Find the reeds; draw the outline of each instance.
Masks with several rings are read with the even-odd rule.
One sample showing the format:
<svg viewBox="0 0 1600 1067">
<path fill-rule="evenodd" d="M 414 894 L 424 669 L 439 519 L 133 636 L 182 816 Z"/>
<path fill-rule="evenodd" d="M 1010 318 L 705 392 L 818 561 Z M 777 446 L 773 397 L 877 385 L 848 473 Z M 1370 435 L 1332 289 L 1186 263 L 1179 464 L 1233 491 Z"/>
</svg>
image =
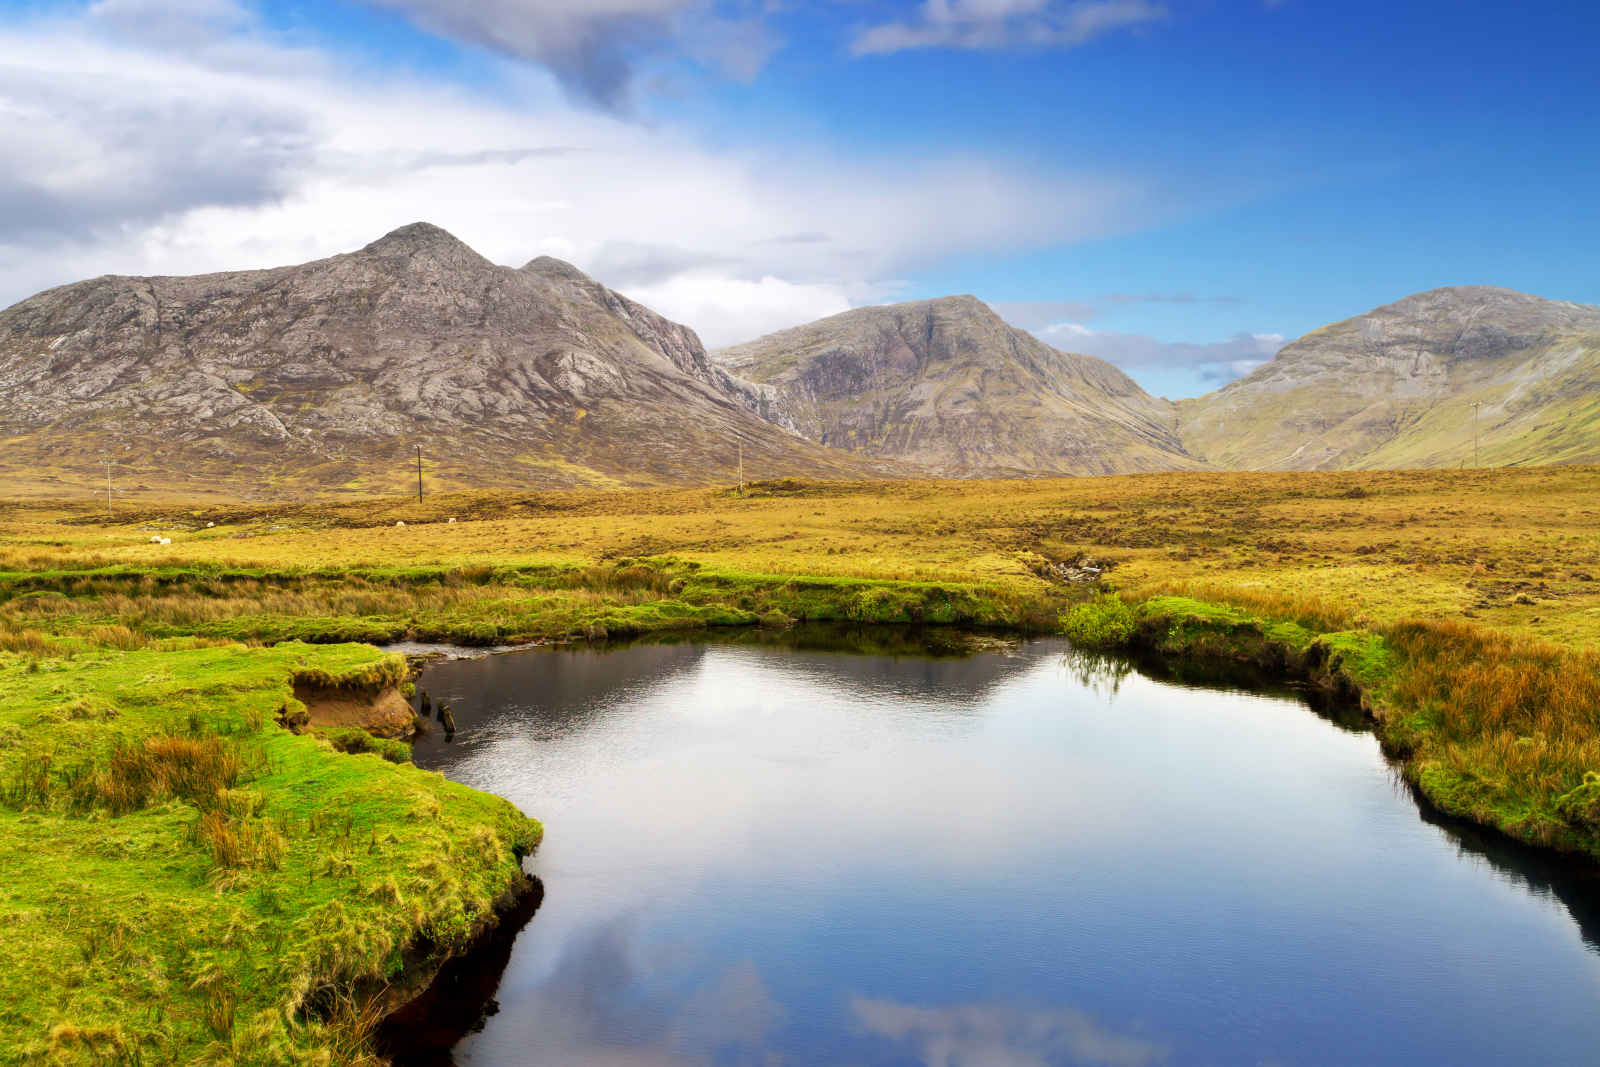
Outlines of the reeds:
<svg viewBox="0 0 1600 1067">
<path fill-rule="evenodd" d="M 193 839 L 208 851 L 214 866 L 223 869 L 259 869 L 276 870 L 280 868 L 287 848 L 285 839 L 278 829 L 263 819 L 243 817 L 219 809 L 204 812 L 194 826 L 192 833 Z"/>
<path fill-rule="evenodd" d="M 1392 690 L 1392 699 L 1400 706 L 1423 710 L 1450 738 L 1537 735 L 1554 743 L 1585 744 L 1600 736 L 1600 655 L 1592 650 L 1578 650 L 1455 621 L 1412 621 L 1387 628 L 1384 639 L 1403 657 L 1406 666 Z"/>
<path fill-rule="evenodd" d="M 0 782 L 0 802 L 14 809 L 46 806 L 59 797 L 76 810 L 103 808 L 115 816 L 125 815 L 165 799 L 181 799 L 204 809 L 215 808 L 226 790 L 234 789 L 244 773 L 244 757 L 238 745 L 221 737 L 162 734 L 136 741 L 118 740 L 103 761 L 94 757 L 68 764 L 59 777 L 52 772 L 59 759 L 57 752 L 34 750 L 10 761 L 9 773 Z"/>
</svg>

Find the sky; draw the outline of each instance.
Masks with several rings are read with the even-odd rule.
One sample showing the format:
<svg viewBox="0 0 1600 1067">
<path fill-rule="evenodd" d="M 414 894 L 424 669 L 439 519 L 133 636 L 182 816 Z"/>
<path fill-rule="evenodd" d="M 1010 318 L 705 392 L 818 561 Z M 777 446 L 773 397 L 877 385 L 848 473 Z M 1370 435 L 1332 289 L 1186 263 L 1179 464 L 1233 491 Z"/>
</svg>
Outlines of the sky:
<svg viewBox="0 0 1600 1067">
<path fill-rule="evenodd" d="M 294 263 L 357 248 L 410 221 L 435 222 L 500 264 L 551 254 L 695 329 L 712 348 L 863 305 L 970 292 L 1057 347 L 1107 357 L 1158 396 L 1196 396 L 1246 372 L 1307 331 L 1438 285 L 1494 284 L 1579 303 L 1600 303 L 1600 5 L 1590 0 L 742 0 L 130 0 L 0 3 L 0 306 L 51 286 L 101 274 L 191 273 Z"/>
</svg>

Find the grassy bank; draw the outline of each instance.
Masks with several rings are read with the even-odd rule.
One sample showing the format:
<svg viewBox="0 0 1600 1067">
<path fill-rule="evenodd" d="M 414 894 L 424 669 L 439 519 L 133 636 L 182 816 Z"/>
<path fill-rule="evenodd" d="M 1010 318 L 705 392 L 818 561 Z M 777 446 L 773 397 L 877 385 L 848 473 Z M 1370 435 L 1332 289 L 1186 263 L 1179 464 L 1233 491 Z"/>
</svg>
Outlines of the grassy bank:
<svg viewBox="0 0 1600 1067">
<path fill-rule="evenodd" d="M 594 637 L 801 620 L 1047 628 L 1055 624 L 1050 605 L 1059 595 L 1046 587 L 1029 593 L 960 582 L 898 581 L 835 576 L 798 576 L 710 570 L 697 562 L 659 558 L 583 564 L 423 565 L 383 568 L 218 567 L 192 564 L 148 569 L 126 566 L 0 572 L 0 645 L 45 647 L 61 636 L 86 635 L 102 643 L 136 646 L 151 639 L 193 636 L 264 642 L 291 640 L 388 642 L 403 639 L 485 645 L 565 637 Z"/>
<path fill-rule="evenodd" d="M 1600 655 L 1457 622 L 1413 620 L 1367 628 L 1330 630 L 1338 622 L 1315 613 L 1307 617 L 1286 609 L 1274 617 L 1186 597 L 1157 595 L 1131 602 L 1110 594 L 1072 607 L 1062 618 L 1067 636 L 1089 647 L 1157 655 L 1197 673 L 1247 670 L 1265 678 L 1293 678 L 1363 704 L 1386 751 L 1402 760 L 1404 775 L 1426 799 L 1447 814 L 1489 826 L 1525 843 L 1600 856 L 1600 666 Z"/>
<path fill-rule="evenodd" d="M 0 771 L 9 865 L 0 885 L 20 933 L 5 940 L 17 976 L 24 953 L 45 953 L 41 979 L 8 978 L 0 1041 L 43 1055 L 143 1047 L 145 1063 L 203 1053 L 219 1060 L 256 1046 L 281 1059 L 330 1047 L 337 1062 L 362 1055 L 350 1025 L 306 992 L 355 989 L 394 969 L 408 940 L 459 937 L 515 873 L 511 856 L 536 830 L 502 805 L 411 769 L 282 731 L 271 722 L 297 672 L 383 670 L 377 651 L 327 642 L 415 639 L 475 644 L 836 620 L 1055 629 L 1064 613 L 1081 641 L 1142 650 L 1190 670 L 1240 662 L 1364 697 L 1386 744 L 1433 803 L 1529 842 L 1600 853 L 1600 470 L 1571 468 L 1521 471 L 1140 476 L 1024 482 L 768 483 L 739 496 L 725 489 L 458 494 L 417 501 L 339 499 L 266 504 L 120 499 L 112 522 L 90 501 L 0 505 Z M 129 808 L 110 787 L 128 755 L 229 768 L 221 791 L 176 777 Z M 150 912 L 149 930 L 133 930 L 127 916 Z"/>
<path fill-rule="evenodd" d="M 297 736 L 276 724 L 296 680 L 366 689 L 397 681 L 404 662 L 363 645 L 195 646 L 184 640 L 124 651 L 70 638 L 0 657 L 0 923 L 0 1057 L 8 1062 L 219 1063 L 362 1062 L 365 1034 L 387 986 L 427 972 L 426 959 L 457 949 L 492 916 L 496 900 L 519 883 L 518 855 L 534 845 L 541 829 L 503 802 L 373 754 L 347 755 L 315 736 Z"/>
</svg>

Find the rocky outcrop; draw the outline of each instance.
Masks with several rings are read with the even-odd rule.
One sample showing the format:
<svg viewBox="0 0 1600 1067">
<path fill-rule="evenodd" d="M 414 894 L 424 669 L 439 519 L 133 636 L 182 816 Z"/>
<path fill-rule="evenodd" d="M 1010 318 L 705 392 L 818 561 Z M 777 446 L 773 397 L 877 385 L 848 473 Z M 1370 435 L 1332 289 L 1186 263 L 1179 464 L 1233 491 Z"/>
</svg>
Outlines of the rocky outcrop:
<svg viewBox="0 0 1600 1067">
<path fill-rule="evenodd" d="M 739 394 L 752 410 L 819 443 L 869 456 L 912 463 L 931 473 L 956 476 L 1091 474 L 1195 467 L 1171 429 L 1172 405 L 1149 396 L 1124 374 L 1098 358 L 1062 352 L 1009 325 L 973 296 L 956 297 L 859 309 L 713 353 L 713 359 L 752 383 Z"/>
<path fill-rule="evenodd" d="M 1179 436 L 1193 455 L 1226 469 L 1319 469 L 1600 462 L 1600 308 L 1548 300 L 1506 289 L 1467 286 L 1431 290 L 1318 330 L 1285 347 L 1273 360 L 1215 393 L 1177 404 Z"/>
</svg>

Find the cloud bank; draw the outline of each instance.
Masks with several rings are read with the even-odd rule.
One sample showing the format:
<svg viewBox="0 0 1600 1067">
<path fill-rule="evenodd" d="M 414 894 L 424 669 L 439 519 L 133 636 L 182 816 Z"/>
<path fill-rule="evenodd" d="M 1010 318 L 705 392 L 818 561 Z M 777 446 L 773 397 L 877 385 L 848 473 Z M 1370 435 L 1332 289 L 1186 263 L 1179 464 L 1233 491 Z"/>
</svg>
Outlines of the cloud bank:
<svg viewBox="0 0 1600 1067">
<path fill-rule="evenodd" d="M 712 146 L 670 124 L 647 125 L 572 101 L 562 86 L 577 78 L 601 98 L 623 86 L 631 66 L 610 80 L 604 49 L 682 48 L 717 37 L 719 26 L 767 11 L 696 0 L 605 0 L 581 4 L 501 0 L 467 7 L 424 0 L 371 0 L 458 36 L 480 38 L 505 56 L 475 89 L 419 72 L 359 67 L 349 56 L 277 34 L 239 0 L 100 0 L 89 7 L 0 27 L 0 31 L 0 307 L 50 286 L 106 273 L 179 274 L 280 265 L 353 250 L 400 225 L 423 219 L 443 226 L 495 261 L 516 266 L 538 255 L 555 255 L 696 330 L 714 348 L 902 294 L 901 278 L 966 255 L 999 256 L 1125 232 L 1170 215 L 1181 196 L 1115 173 L 1070 172 L 932 149 L 919 155 L 846 155 L 792 134 Z M 1079 326 L 1096 314 L 1088 303 L 999 304 L 999 311 L 1057 346 L 1091 352 L 1133 370 L 1192 364 L 1213 385 L 1270 356 L 1279 338 L 1245 335 L 1217 345 L 1175 345 Z M 911 22 L 974 32 L 980 22 L 1007 40 L 1036 24 L 1112 26 L 1116 18 L 1085 14 L 1093 5 L 1013 0 L 952 0 L 919 5 Z M 1111 293 L 1094 304 L 1230 302 L 1179 293 Z M 600 42 L 597 26 L 630 27 Z"/>
<path fill-rule="evenodd" d="M 414 73 L 352 68 L 346 57 L 278 38 L 230 0 L 147 6 L 145 0 L 106 0 L 70 16 L 24 22 L 0 31 L 0 195 L 0 306 L 52 285 L 105 273 L 186 273 L 276 265 L 352 250 L 400 225 L 423 219 L 443 226 L 497 262 L 518 265 L 539 254 L 557 255 L 698 330 L 710 345 L 731 343 L 852 306 L 893 297 L 898 277 L 949 257 L 1058 245 L 1138 226 L 1170 202 L 1142 183 L 1110 174 L 1052 172 L 999 160 L 931 152 L 919 158 L 847 157 L 793 138 L 710 148 L 682 129 L 638 124 L 568 103 L 552 77 L 509 62 L 489 90 L 473 90 Z M 675 16 L 673 0 L 609 0 L 620 17 Z M 559 4 L 538 17 L 560 20 Z"/>
</svg>

